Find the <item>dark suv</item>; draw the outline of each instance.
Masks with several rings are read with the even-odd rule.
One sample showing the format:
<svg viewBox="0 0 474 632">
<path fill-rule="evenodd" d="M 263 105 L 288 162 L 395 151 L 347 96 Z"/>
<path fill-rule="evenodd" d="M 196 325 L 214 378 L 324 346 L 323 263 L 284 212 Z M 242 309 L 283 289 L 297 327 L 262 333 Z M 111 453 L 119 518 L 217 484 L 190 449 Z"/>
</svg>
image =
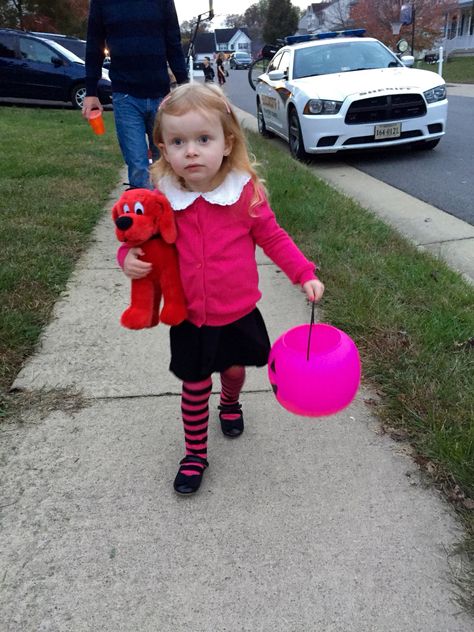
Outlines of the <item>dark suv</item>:
<svg viewBox="0 0 474 632">
<path fill-rule="evenodd" d="M 32 32 L 29 34 L 45 39 L 50 40 L 59 44 L 71 52 L 84 61 L 85 61 L 86 45 L 86 41 L 76 37 L 63 35 L 62 34 L 43 32 Z"/>
<path fill-rule="evenodd" d="M 74 36 L 69 36 L 61 34 L 44 32 L 31 32 L 32 35 L 35 35 L 44 39 L 50 40 L 59 44 L 76 55 L 82 60 L 85 61 L 86 49 L 86 40 L 81 39 Z M 104 68 L 110 68 L 110 58 L 105 50 L 106 56 L 103 63 Z"/>
<path fill-rule="evenodd" d="M 232 54 L 230 58 L 230 69 L 245 69 L 249 68 L 252 62 L 252 59 L 248 52 L 239 51 Z"/>
<path fill-rule="evenodd" d="M 85 94 L 85 63 L 81 58 L 59 44 L 27 32 L 10 29 L 0 29 L 0 97 L 72 102 L 73 107 L 81 110 Z M 103 104 L 111 103 L 112 90 L 107 71 L 104 69 L 98 84 L 98 97 Z"/>
</svg>

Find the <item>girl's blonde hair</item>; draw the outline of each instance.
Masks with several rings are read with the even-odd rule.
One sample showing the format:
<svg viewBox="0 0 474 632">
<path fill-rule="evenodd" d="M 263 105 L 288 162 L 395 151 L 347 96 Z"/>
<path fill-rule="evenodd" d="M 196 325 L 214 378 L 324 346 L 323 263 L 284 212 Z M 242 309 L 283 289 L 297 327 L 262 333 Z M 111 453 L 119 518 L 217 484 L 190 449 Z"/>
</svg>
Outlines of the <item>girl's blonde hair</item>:
<svg viewBox="0 0 474 632">
<path fill-rule="evenodd" d="M 213 112 L 219 116 L 225 137 L 231 144 L 232 148 L 229 156 L 224 156 L 220 171 L 223 180 L 232 169 L 249 173 L 254 187 L 254 192 L 250 206 L 250 210 L 263 201 L 265 189 L 262 181 L 255 170 L 255 163 L 250 160 L 245 137 L 236 116 L 223 92 L 218 87 L 211 84 L 189 83 L 179 86 L 174 90 L 162 101 L 156 116 L 153 134 L 153 138 L 155 145 L 163 144 L 163 132 L 162 127 L 163 115 L 180 116 L 192 110 L 199 110 L 205 115 Z M 151 167 L 152 179 L 156 187 L 161 178 L 166 175 L 175 175 L 169 163 L 162 156 Z M 184 181 L 180 178 L 180 184 L 184 187 Z"/>
</svg>

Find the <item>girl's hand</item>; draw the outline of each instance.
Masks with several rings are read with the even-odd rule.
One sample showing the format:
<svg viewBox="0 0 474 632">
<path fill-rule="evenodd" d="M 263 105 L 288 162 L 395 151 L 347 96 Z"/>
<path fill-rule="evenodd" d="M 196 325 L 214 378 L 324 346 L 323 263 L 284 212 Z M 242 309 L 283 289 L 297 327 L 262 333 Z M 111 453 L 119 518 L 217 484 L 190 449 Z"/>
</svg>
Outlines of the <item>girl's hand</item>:
<svg viewBox="0 0 474 632">
<path fill-rule="evenodd" d="M 136 247 L 135 248 L 131 248 L 124 259 L 123 270 L 126 276 L 131 279 L 138 279 L 143 278 L 148 275 L 152 268 L 152 264 L 148 262 L 142 261 L 137 257 L 144 255 L 143 249 Z"/>
<path fill-rule="evenodd" d="M 323 283 L 318 280 L 314 279 L 306 282 L 303 285 L 303 289 L 305 292 L 309 301 L 312 302 L 318 302 L 322 297 L 324 293 L 325 288 Z"/>
</svg>

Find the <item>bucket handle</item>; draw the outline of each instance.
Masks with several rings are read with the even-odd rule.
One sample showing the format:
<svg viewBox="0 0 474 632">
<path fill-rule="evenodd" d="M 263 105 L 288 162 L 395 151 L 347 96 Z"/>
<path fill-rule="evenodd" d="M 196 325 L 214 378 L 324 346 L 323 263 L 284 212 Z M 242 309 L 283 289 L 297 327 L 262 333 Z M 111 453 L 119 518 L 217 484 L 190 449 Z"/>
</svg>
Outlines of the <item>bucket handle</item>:
<svg viewBox="0 0 474 632">
<path fill-rule="evenodd" d="M 306 360 L 309 361 L 310 349 L 311 336 L 315 319 L 315 301 L 312 301 L 311 317 L 310 322 L 309 333 L 308 338 L 307 353 Z"/>
</svg>

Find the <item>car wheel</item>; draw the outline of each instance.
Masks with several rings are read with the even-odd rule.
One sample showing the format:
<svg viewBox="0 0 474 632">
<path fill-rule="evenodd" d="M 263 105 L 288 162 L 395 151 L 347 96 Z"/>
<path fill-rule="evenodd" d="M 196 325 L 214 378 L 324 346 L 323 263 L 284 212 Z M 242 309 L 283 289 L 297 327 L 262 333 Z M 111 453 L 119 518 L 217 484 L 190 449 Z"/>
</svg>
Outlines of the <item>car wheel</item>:
<svg viewBox="0 0 474 632">
<path fill-rule="evenodd" d="M 75 109 L 82 109 L 84 101 L 86 94 L 86 90 L 85 85 L 79 84 L 74 87 L 71 94 L 71 98 L 72 104 Z"/>
<path fill-rule="evenodd" d="M 292 109 L 289 116 L 289 145 L 290 151 L 293 157 L 298 160 L 303 161 L 307 158 L 307 154 L 305 150 L 298 117 L 296 110 Z"/>
<path fill-rule="evenodd" d="M 441 139 L 436 139 L 424 141 L 421 141 L 414 144 L 414 148 L 418 150 L 433 150 L 439 143 Z"/>
<path fill-rule="evenodd" d="M 260 101 L 258 101 L 257 104 L 257 116 L 258 130 L 260 134 L 264 137 L 272 137 L 273 135 L 272 133 L 267 130 L 264 118 L 264 116 Z"/>
</svg>

